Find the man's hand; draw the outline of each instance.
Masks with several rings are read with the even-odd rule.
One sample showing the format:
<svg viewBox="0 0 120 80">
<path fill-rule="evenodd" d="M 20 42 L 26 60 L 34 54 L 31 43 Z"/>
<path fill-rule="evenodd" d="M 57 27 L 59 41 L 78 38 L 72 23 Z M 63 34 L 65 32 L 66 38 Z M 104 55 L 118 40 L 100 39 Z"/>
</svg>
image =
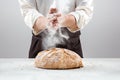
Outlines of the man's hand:
<svg viewBox="0 0 120 80">
<path fill-rule="evenodd" d="M 78 27 L 76 23 L 75 17 L 74 16 L 70 14 L 66 15 L 63 15 L 59 13 L 57 13 L 57 9 L 55 8 L 51 8 L 49 12 L 49 13 L 48 17 L 46 17 L 42 16 L 37 19 L 33 27 L 34 31 L 37 33 L 45 29 L 47 27 L 45 26 L 50 26 L 54 28 L 58 28 L 59 26 L 62 27 L 67 27 L 72 31 L 74 31 L 78 29 Z"/>
<path fill-rule="evenodd" d="M 57 9 L 55 8 L 51 8 L 47 17 L 42 16 L 37 19 L 33 27 L 35 33 L 37 36 L 38 33 L 46 28 L 46 26 L 55 27 L 56 27 L 58 22 L 57 21 L 57 17 L 61 16 L 59 15 L 61 14 L 57 14 Z M 54 14 L 55 14 L 55 15 L 54 16 Z"/>
<path fill-rule="evenodd" d="M 48 24 L 48 20 L 49 21 L 46 17 L 42 16 L 40 16 L 36 21 L 33 27 L 34 31 L 37 33 L 45 29 L 47 24 Z"/>
<path fill-rule="evenodd" d="M 67 27 L 72 31 L 74 31 L 78 29 L 78 27 L 74 16 L 70 14 L 66 15 L 61 15 L 61 16 L 57 18 L 58 22 L 58 24 L 61 24 L 59 25 L 63 27 Z"/>
<path fill-rule="evenodd" d="M 47 17 L 49 19 L 49 23 L 51 27 L 56 28 L 58 27 L 57 23 L 58 24 L 57 18 L 61 16 L 61 14 L 59 14 L 56 8 L 51 8 L 49 11 L 49 13 Z"/>
<path fill-rule="evenodd" d="M 49 19 L 49 23 L 50 23 L 52 27 L 57 28 L 58 26 L 58 22 L 57 18 L 61 16 L 61 14 L 57 13 L 53 13 L 55 14 L 51 14 L 50 13 L 51 17 L 47 19 Z"/>
</svg>

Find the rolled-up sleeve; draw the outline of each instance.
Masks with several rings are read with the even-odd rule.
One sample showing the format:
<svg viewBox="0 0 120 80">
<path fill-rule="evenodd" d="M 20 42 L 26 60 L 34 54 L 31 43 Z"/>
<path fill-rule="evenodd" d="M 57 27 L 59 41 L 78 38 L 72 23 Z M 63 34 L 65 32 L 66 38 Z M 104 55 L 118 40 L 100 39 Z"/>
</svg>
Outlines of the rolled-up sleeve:
<svg viewBox="0 0 120 80">
<path fill-rule="evenodd" d="M 75 17 L 78 27 L 80 30 L 83 29 L 86 24 L 88 24 L 88 23 L 91 19 L 93 15 L 93 0 L 76 0 L 76 6 L 75 11 L 70 13 L 71 14 Z"/>
<path fill-rule="evenodd" d="M 42 14 L 38 12 L 36 5 L 36 1 L 35 3 L 36 0 L 18 0 L 20 5 L 20 9 L 22 14 L 24 18 L 25 24 L 31 28 L 32 30 L 34 25 L 34 24 L 37 18 L 44 15 L 42 15 Z"/>
</svg>

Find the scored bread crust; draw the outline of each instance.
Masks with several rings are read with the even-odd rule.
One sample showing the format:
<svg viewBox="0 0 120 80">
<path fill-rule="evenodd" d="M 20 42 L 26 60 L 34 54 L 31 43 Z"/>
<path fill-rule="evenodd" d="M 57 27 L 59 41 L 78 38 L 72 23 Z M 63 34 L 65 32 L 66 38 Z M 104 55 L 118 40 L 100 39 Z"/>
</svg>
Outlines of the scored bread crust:
<svg viewBox="0 0 120 80">
<path fill-rule="evenodd" d="M 39 68 L 54 69 L 67 69 L 76 68 L 83 67 L 82 58 L 76 53 L 70 50 L 62 48 L 53 48 L 39 52 L 35 59 L 35 66 Z"/>
</svg>

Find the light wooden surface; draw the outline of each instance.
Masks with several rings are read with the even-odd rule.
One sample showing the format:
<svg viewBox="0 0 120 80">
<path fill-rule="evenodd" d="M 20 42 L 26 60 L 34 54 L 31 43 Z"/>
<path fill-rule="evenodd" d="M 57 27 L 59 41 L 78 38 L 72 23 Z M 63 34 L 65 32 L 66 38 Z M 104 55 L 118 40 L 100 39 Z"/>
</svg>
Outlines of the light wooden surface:
<svg viewBox="0 0 120 80">
<path fill-rule="evenodd" d="M 0 61 L 0 80 L 120 80 L 120 58 L 89 58 L 84 58 L 83 60 L 84 66 L 85 67 L 76 69 L 62 70 L 54 70 L 40 69 L 35 67 L 34 64 L 34 59 L 30 59 L 14 58 L 9 59 L 5 58 L 1 58 Z"/>
</svg>

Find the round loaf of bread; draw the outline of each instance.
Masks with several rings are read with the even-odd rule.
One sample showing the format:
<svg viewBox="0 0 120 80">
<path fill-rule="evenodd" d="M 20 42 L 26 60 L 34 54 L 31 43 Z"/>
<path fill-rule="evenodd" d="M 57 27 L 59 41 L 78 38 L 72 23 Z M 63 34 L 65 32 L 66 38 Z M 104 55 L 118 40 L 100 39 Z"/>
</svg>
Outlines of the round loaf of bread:
<svg viewBox="0 0 120 80">
<path fill-rule="evenodd" d="M 69 69 L 83 67 L 82 60 L 82 58 L 76 53 L 70 50 L 61 48 L 53 48 L 39 52 L 35 59 L 35 66 L 39 68 L 54 69 Z"/>
</svg>

